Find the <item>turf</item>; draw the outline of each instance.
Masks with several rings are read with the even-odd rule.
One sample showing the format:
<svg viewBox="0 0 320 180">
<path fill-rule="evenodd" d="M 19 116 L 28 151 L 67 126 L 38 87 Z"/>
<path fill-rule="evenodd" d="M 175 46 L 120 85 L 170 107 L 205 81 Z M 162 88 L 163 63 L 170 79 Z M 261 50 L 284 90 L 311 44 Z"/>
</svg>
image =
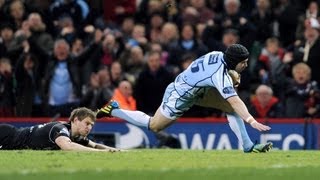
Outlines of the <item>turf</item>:
<svg viewBox="0 0 320 180">
<path fill-rule="evenodd" d="M 88 180 L 105 179 L 142 179 L 201 179 L 253 179 L 257 180 L 270 179 L 292 180 L 297 179 L 319 179 L 320 173 L 320 151 L 273 151 L 269 153 L 257 154 L 246 154 L 240 151 L 186 150 L 177 150 L 163 149 L 161 150 L 149 149 L 147 150 L 134 150 L 126 152 L 117 153 L 85 152 L 45 151 L 0 151 L 0 180 L 7 180 L 16 179 L 33 180 L 42 179 L 47 180 L 56 179 L 60 180 L 65 179 Z"/>
</svg>

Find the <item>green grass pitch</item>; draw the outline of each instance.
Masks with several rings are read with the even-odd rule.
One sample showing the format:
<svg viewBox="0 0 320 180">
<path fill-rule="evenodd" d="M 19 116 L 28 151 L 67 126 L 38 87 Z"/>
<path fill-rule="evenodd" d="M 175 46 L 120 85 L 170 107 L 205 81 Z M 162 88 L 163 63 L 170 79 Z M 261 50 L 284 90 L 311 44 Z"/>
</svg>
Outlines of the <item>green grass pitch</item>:
<svg viewBox="0 0 320 180">
<path fill-rule="evenodd" d="M 118 153 L 90 152 L 39 151 L 31 151 L 27 150 L 19 151 L 0 151 L 0 180 L 15 180 L 19 179 L 28 180 L 59 180 L 66 179 L 74 180 L 120 179 L 159 179 L 163 180 L 172 179 L 195 179 L 199 180 L 206 179 L 240 179 L 271 180 L 276 179 L 287 180 L 302 179 L 311 180 L 320 178 L 320 151 L 284 151 L 274 150 L 268 153 L 256 154 L 246 154 L 239 150 L 225 150 L 221 151 L 209 150 L 204 151 L 200 150 L 141 149 Z"/>
</svg>

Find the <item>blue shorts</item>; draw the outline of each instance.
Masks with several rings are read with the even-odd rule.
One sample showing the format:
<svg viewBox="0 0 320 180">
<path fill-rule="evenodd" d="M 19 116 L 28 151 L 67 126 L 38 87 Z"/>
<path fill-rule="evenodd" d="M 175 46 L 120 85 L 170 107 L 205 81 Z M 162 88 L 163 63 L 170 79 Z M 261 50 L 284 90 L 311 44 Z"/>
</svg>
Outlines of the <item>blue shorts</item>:
<svg viewBox="0 0 320 180">
<path fill-rule="evenodd" d="M 200 96 L 204 96 L 203 95 L 205 91 L 205 88 L 190 88 L 190 86 L 186 84 L 182 84 L 176 83 L 172 82 L 174 83 L 169 84 L 165 91 L 165 92 L 160 109 L 162 114 L 167 118 L 170 119 L 175 120 L 180 117 L 188 110 L 192 107 Z"/>
</svg>

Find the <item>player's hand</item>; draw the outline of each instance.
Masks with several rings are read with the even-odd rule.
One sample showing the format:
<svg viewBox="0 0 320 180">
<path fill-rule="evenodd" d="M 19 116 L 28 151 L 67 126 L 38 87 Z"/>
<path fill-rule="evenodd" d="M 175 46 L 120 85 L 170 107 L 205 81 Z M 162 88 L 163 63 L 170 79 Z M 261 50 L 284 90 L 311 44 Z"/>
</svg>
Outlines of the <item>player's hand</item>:
<svg viewBox="0 0 320 180">
<path fill-rule="evenodd" d="M 114 153 L 115 152 L 125 152 L 126 150 L 119 149 L 110 147 L 109 146 L 106 150 L 106 151 Z"/>
<path fill-rule="evenodd" d="M 249 124 L 253 127 L 253 128 L 258 130 L 261 131 L 267 131 L 271 129 L 272 128 L 268 126 L 260 123 L 256 121 L 253 122 Z"/>
</svg>

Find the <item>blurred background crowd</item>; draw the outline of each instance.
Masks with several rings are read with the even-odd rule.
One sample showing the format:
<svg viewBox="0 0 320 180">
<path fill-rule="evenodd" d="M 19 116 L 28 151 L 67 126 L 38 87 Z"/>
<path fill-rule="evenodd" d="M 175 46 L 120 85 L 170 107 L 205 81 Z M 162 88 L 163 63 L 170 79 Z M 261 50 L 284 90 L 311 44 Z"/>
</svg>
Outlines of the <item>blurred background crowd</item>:
<svg viewBox="0 0 320 180">
<path fill-rule="evenodd" d="M 301 0 L 147 0 L 0 0 L 0 117 L 50 117 L 57 116 L 68 117 L 72 109 L 83 105 L 95 111 L 111 99 L 117 100 L 124 109 L 144 111 L 148 114 L 153 114 L 161 102 L 164 91 L 167 85 L 196 58 L 210 51 L 224 51 L 230 44 L 241 43 L 250 50 L 249 68 L 241 74 L 241 84 L 237 91 L 247 105 L 251 113 L 258 118 L 320 118 L 320 48 L 319 1 Z M 194 106 L 184 117 L 222 117 L 223 113 L 215 109 Z"/>
</svg>

